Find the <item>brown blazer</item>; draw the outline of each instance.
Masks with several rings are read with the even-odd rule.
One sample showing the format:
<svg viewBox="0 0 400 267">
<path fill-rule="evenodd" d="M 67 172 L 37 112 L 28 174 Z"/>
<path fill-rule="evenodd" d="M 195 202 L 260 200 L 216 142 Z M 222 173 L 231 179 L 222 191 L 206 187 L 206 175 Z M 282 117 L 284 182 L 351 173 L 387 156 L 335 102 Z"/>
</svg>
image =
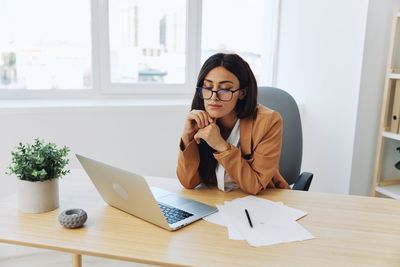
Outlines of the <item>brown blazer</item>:
<svg viewBox="0 0 400 267">
<path fill-rule="evenodd" d="M 257 114 L 255 118 L 245 118 L 240 120 L 240 149 L 232 145 L 228 150 L 220 153 L 214 153 L 215 159 L 223 166 L 225 170 L 244 192 L 251 194 L 257 194 L 266 188 L 290 188 L 288 184 L 279 172 L 279 160 L 281 151 L 282 135 L 282 120 L 280 114 L 259 104 L 257 106 Z M 192 140 L 184 150 L 179 149 L 177 168 L 177 175 L 182 185 L 186 188 L 193 189 L 202 182 L 198 172 L 199 162 L 200 158 L 197 143 Z"/>
</svg>

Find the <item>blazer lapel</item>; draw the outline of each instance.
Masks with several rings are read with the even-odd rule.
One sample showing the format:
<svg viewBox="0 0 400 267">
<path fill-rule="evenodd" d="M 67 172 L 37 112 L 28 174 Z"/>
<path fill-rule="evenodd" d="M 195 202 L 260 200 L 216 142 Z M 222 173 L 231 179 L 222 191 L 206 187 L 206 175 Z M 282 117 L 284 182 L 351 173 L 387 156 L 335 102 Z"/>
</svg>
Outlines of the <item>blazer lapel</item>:
<svg viewBox="0 0 400 267">
<path fill-rule="evenodd" d="M 251 136 L 253 123 L 253 119 L 251 118 L 244 118 L 246 119 L 241 119 L 240 124 L 240 147 L 243 156 L 250 155 L 251 153 Z"/>
</svg>

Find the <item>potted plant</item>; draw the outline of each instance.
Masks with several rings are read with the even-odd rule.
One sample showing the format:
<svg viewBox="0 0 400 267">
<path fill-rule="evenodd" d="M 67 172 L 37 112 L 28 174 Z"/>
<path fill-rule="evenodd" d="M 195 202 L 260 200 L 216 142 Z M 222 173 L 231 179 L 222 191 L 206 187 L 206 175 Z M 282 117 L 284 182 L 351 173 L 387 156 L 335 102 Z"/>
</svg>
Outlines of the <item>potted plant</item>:
<svg viewBox="0 0 400 267">
<path fill-rule="evenodd" d="M 36 138 L 33 144 L 25 144 L 19 143 L 15 150 L 11 152 L 12 157 L 12 161 L 8 168 L 7 175 L 15 174 L 18 178 L 18 204 L 19 208 L 22 212 L 35 213 L 47 212 L 58 208 L 59 202 L 58 183 L 58 179 L 70 172 L 64 168 L 70 162 L 67 158 L 69 147 L 58 148 L 54 143 L 46 143 L 42 140 Z"/>
</svg>

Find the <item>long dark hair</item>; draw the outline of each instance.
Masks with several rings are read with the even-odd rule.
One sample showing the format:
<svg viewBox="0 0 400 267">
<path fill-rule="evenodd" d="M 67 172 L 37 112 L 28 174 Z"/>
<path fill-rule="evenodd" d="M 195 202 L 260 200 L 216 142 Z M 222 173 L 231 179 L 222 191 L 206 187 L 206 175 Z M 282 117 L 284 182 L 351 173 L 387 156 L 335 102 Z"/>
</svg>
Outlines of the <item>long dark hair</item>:
<svg viewBox="0 0 400 267">
<path fill-rule="evenodd" d="M 245 95 L 243 99 L 238 99 L 235 109 L 238 118 L 255 117 L 256 113 L 258 86 L 255 77 L 248 63 L 236 54 L 230 54 L 218 53 L 208 58 L 204 63 L 199 73 L 196 86 L 199 87 L 203 86 L 204 80 L 208 73 L 213 69 L 217 67 L 222 66 L 237 77 L 240 83 L 240 89 L 244 90 Z M 199 173 L 204 183 L 209 184 L 216 184 L 216 179 L 215 170 L 217 162 L 213 155 L 214 151 L 205 141 L 201 140 L 199 147 L 200 158 Z M 205 110 L 204 104 L 204 100 L 200 98 L 196 92 L 192 101 L 191 109 L 201 110 Z"/>
</svg>

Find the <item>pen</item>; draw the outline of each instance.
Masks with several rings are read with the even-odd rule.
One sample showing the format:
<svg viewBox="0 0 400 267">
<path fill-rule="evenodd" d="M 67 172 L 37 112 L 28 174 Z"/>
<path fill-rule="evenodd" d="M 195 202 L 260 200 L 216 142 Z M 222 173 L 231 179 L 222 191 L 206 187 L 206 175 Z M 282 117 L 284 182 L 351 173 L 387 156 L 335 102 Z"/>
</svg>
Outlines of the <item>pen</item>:
<svg viewBox="0 0 400 267">
<path fill-rule="evenodd" d="M 245 209 L 245 211 L 249 224 L 251 228 L 253 228 L 252 221 L 251 220 L 247 209 Z"/>
</svg>

